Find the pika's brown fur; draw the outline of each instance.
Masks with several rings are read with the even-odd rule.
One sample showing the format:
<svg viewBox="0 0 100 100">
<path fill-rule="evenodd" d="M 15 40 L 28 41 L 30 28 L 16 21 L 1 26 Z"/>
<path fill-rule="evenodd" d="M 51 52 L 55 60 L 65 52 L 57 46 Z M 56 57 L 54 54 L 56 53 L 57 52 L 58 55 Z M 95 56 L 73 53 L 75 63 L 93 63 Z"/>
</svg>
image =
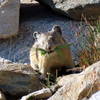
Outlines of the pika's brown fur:
<svg viewBox="0 0 100 100">
<path fill-rule="evenodd" d="M 44 33 L 39 34 L 38 32 L 36 33 L 34 33 L 34 35 L 36 39 L 36 40 L 32 47 L 30 51 L 30 62 L 33 69 L 37 70 L 44 75 L 48 74 L 46 73 L 48 72 L 52 72 L 52 69 L 59 68 L 66 66 L 68 68 L 73 67 L 73 64 L 71 52 L 69 47 L 65 48 L 62 48 L 58 51 L 60 52 L 56 52 L 54 49 L 58 46 L 62 46 L 61 45 L 67 44 L 67 43 L 62 36 L 61 28 L 58 26 L 54 26 L 51 31 L 48 32 L 44 34 Z M 40 48 L 49 52 L 47 53 L 49 54 L 41 55 L 41 51 L 37 49 Z"/>
</svg>

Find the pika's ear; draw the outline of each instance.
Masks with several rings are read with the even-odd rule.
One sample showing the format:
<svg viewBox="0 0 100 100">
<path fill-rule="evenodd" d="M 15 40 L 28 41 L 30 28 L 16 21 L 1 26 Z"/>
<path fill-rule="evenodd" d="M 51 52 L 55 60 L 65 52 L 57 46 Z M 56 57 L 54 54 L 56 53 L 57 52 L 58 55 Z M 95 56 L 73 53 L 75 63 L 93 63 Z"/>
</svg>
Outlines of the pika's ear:
<svg viewBox="0 0 100 100">
<path fill-rule="evenodd" d="M 38 32 L 34 32 L 33 34 L 33 38 L 36 39 L 39 37 L 40 33 Z"/>
<path fill-rule="evenodd" d="M 62 32 L 60 26 L 56 25 L 54 25 L 52 29 L 53 31 L 59 33 L 61 36 L 62 34 Z"/>
</svg>

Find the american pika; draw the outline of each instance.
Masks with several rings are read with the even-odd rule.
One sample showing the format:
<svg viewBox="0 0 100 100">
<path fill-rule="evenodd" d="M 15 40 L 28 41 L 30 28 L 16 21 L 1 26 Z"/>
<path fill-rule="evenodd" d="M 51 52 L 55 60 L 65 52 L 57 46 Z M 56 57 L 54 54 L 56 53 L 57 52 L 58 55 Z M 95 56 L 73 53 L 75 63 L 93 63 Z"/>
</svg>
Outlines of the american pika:
<svg viewBox="0 0 100 100">
<path fill-rule="evenodd" d="M 48 73 L 52 73 L 52 70 L 58 69 L 66 66 L 66 68 L 70 68 L 73 67 L 74 64 L 73 64 L 71 52 L 69 45 L 68 47 L 68 42 L 63 38 L 62 33 L 60 26 L 54 25 L 56 26 L 53 26 L 52 30 L 46 33 L 42 33 L 36 32 L 33 33 L 36 40 L 32 47 L 30 51 L 30 61 L 31 65 L 34 70 L 38 70 L 41 74 L 46 75 Z"/>
</svg>

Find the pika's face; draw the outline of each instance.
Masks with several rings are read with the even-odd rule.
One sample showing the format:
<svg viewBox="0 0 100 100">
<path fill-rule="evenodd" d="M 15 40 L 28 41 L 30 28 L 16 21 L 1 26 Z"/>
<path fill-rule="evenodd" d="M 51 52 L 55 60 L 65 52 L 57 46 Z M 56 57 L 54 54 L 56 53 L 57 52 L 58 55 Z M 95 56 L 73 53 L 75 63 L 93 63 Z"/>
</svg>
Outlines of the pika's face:
<svg viewBox="0 0 100 100">
<path fill-rule="evenodd" d="M 42 33 L 36 32 L 32 34 L 34 35 L 36 42 L 35 40 L 34 47 L 39 48 L 41 48 L 48 51 L 52 50 L 56 47 L 65 43 L 65 41 L 63 37 L 62 38 L 62 33 L 60 27 L 58 26 L 54 26 L 51 31 L 50 31 L 46 33 Z"/>
</svg>

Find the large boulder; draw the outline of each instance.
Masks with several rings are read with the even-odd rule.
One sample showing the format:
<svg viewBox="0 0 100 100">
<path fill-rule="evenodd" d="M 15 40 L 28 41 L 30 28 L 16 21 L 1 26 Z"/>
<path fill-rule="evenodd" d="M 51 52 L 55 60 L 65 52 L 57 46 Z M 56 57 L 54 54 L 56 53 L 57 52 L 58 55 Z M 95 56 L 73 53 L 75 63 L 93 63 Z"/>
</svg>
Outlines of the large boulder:
<svg viewBox="0 0 100 100">
<path fill-rule="evenodd" d="M 10 63 L 1 63 L 0 66 L 0 90 L 4 91 L 3 92 L 3 93 L 8 94 L 12 96 L 21 96 L 29 93 L 32 92 L 36 91 L 42 88 L 43 87 L 39 79 L 39 75 L 28 65 L 26 64 Z"/>
<path fill-rule="evenodd" d="M 0 0 L 0 38 L 6 38 L 16 35 L 18 33 L 19 21 L 19 12 L 20 4 L 20 0 Z"/>
<path fill-rule="evenodd" d="M 70 76 L 64 76 L 63 78 L 59 79 L 58 83 L 61 87 L 62 86 L 53 96 L 48 99 L 49 100 L 84 100 L 82 99 L 86 100 L 89 97 L 94 93 L 100 90 L 100 61 L 90 66 L 84 71 L 79 74 L 75 74 Z"/>
<path fill-rule="evenodd" d="M 71 17 L 72 18 L 77 20 L 81 20 L 82 19 L 82 15 L 85 17 L 87 17 L 87 19 L 97 19 L 98 17 L 99 15 L 100 17 L 100 0 L 36 0 L 39 1 L 41 3 L 43 3 L 47 5 L 55 11 L 67 16 Z"/>
</svg>

